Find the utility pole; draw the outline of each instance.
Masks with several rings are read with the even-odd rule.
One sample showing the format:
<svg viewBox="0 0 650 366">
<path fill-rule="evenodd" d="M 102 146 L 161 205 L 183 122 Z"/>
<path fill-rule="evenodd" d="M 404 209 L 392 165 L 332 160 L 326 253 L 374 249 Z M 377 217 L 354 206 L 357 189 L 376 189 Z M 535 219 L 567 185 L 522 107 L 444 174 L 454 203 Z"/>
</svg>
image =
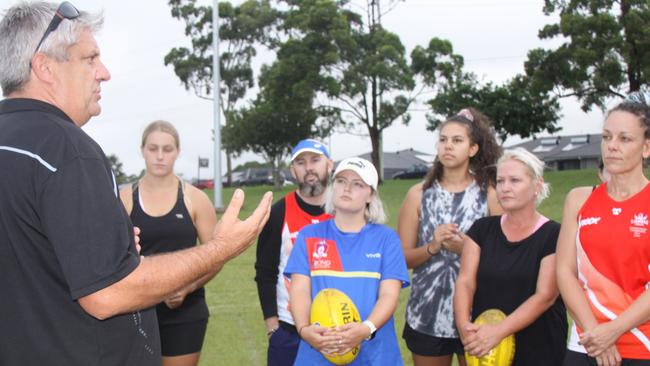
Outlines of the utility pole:
<svg viewBox="0 0 650 366">
<path fill-rule="evenodd" d="M 213 20 L 213 82 L 214 124 L 214 189 L 213 193 L 214 197 L 214 207 L 218 210 L 223 210 L 222 191 L 221 160 L 221 145 L 220 116 L 221 112 L 220 103 L 220 73 L 219 50 L 219 23 L 218 0 L 213 0 L 213 10 L 212 14 Z"/>
<path fill-rule="evenodd" d="M 381 27 L 381 17 L 380 6 L 381 0 L 371 0 L 371 9 L 370 32 L 376 31 L 377 27 Z M 384 158 L 383 135 L 383 131 L 379 131 L 378 137 L 379 159 L 378 176 L 379 174 L 380 181 L 384 182 Z M 379 95 L 379 105 L 374 113 L 379 113 L 381 107 L 382 97 L 383 96 Z M 376 87 L 379 91 L 381 82 L 379 79 L 375 79 Z M 374 117 L 377 119 L 380 117 L 376 116 Z"/>
</svg>

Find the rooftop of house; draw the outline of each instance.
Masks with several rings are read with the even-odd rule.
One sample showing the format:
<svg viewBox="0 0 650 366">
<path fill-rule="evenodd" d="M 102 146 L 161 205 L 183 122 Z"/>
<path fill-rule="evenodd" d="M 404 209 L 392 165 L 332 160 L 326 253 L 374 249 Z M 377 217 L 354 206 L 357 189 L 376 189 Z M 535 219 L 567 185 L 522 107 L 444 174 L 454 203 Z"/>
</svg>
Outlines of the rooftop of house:
<svg viewBox="0 0 650 366">
<path fill-rule="evenodd" d="M 581 135 L 554 136 L 535 138 L 509 147 L 507 148 L 523 147 L 530 151 L 543 160 L 547 162 L 552 161 L 591 158 L 599 158 L 601 154 L 601 146 L 602 135 L 598 134 L 585 134 Z"/>
</svg>

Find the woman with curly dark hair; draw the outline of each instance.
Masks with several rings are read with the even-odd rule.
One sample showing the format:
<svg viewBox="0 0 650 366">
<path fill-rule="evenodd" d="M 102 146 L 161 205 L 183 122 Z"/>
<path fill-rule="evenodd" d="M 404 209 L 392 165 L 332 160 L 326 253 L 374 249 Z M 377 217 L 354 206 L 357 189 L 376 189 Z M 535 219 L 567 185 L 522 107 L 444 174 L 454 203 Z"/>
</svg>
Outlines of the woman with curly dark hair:
<svg viewBox="0 0 650 366">
<path fill-rule="evenodd" d="M 406 313 L 406 322 L 403 337 L 412 353 L 415 366 L 451 366 L 453 354 L 457 355 L 460 365 L 464 365 L 463 348 L 454 322 L 452 299 L 459 268 L 459 257 L 462 250 L 462 235 L 478 218 L 501 213 L 495 192 L 496 162 L 503 151 L 496 141 L 488 118 L 474 108 L 466 108 L 440 125 L 437 147 L 437 156 L 431 169 L 423 182 L 416 184 L 409 190 L 400 211 L 398 229 L 408 267 L 413 269 L 412 278 L 412 287 Z"/>
</svg>

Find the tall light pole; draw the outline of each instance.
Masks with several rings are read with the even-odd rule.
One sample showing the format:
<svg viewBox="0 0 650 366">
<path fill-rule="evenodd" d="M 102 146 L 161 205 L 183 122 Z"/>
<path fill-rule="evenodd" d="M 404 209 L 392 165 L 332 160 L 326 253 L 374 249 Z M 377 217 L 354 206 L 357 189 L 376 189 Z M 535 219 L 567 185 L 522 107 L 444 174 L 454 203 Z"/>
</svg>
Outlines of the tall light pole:
<svg viewBox="0 0 650 366">
<path fill-rule="evenodd" d="M 220 106 L 220 78 L 219 45 L 219 23 L 218 0 L 213 0 L 213 11 L 212 15 L 213 19 L 213 89 L 214 139 L 214 201 L 214 207 L 219 210 L 223 208 L 222 193 L 221 158 L 221 146 L 220 115 L 221 111 Z"/>
</svg>

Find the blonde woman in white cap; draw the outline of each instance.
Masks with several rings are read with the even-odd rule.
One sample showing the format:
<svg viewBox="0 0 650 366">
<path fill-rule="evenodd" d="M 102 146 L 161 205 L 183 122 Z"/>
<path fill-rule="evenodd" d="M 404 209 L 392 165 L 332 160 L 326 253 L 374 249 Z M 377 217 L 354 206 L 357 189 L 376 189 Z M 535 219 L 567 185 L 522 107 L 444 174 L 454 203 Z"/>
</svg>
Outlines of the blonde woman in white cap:
<svg viewBox="0 0 650 366">
<path fill-rule="evenodd" d="M 291 278 L 290 297 L 291 310 L 301 341 L 295 365 L 331 365 L 323 355 L 334 353 L 343 354 L 362 343 L 361 351 L 352 365 L 402 365 L 393 319 L 393 314 L 397 305 L 400 289 L 408 285 L 408 275 L 399 237 L 393 230 L 384 225 L 385 213 L 377 191 L 378 177 L 375 168 L 369 161 L 359 158 L 350 158 L 342 161 L 335 171 L 332 185 L 328 189 L 325 208 L 335 217 L 331 220 L 305 227 L 299 233 L 284 273 Z M 360 314 L 362 322 L 353 322 L 334 330 L 310 323 L 311 304 L 314 296 L 324 288 L 336 288 L 352 299 Z"/>
</svg>

